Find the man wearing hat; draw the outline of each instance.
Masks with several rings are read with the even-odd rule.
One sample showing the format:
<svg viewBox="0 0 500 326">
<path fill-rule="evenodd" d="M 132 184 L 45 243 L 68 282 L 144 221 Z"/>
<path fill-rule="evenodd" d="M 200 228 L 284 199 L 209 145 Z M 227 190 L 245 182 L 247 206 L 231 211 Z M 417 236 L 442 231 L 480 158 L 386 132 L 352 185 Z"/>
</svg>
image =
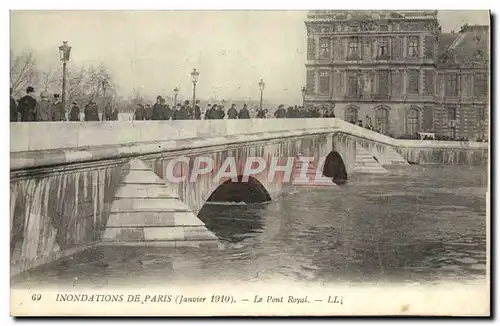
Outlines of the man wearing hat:
<svg viewBox="0 0 500 326">
<path fill-rule="evenodd" d="M 258 111 L 256 117 L 256 118 L 261 119 L 265 119 L 266 117 L 267 111 L 268 113 L 267 109 L 258 109 Z"/>
<path fill-rule="evenodd" d="M 66 120 L 65 113 L 65 108 L 63 107 L 61 99 L 59 94 L 54 94 L 54 100 L 52 104 L 52 121 L 64 121 Z"/>
<path fill-rule="evenodd" d="M 36 120 L 39 121 L 52 121 L 52 104 L 49 99 L 46 93 L 43 91 L 40 95 L 41 100 L 38 102 L 36 110 Z"/>
<path fill-rule="evenodd" d="M 91 100 L 89 100 L 88 104 L 85 106 L 84 111 L 85 117 L 85 121 L 99 121 L 98 107 L 97 107 L 96 103 Z"/>
<path fill-rule="evenodd" d="M 36 121 L 36 110 L 37 102 L 33 95 L 35 91 L 33 87 L 29 86 L 26 90 L 26 95 L 19 100 L 18 110 L 21 114 L 21 121 L 25 122 L 29 122 Z"/>
<path fill-rule="evenodd" d="M 237 119 L 238 117 L 238 112 L 235 107 L 235 104 L 233 103 L 228 111 L 227 110 L 228 119 Z"/>
<path fill-rule="evenodd" d="M 200 101 L 198 100 L 197 99 L 194 107 L 194 119 L 197 120 L 201 120 L 201 114 L 202 116 L 200 105 L 199 107 Z"/>
<path fill-rule="evenodd" d="M 284 108 L 284 106 L 282 103 L 275 112 L 274 115 L 277 118 L 286 118 L 286 112 Z"/>
<path fill-rule="evenodd" d="M 69 121 L 80 121 L 80 109 L 78 106 L 76 102 L 73 102 L 71 106 L 71 107 L 69 115 Z"/>
<path fill-rule="evenodd" d="M 216 119 L 224 119 L 225 115 L 224 109 L 223 105 L 219 105 L 218 107 L 217 105 L 216 114 Z"/>
<path fill-rule="evenodd" d="M 249 111 L 247 107 L 247 104 L 244 104 L 242 110 L 241 108 L 238 114 L 238 118 L 241 119 L 250 119 L 250 115 Z"/>
<path fill-rule="evenodd" d="M 162 102 L 162 98 L 159 94 L 156 99 L 156 103 L 153 105 L 151 117 L 152 120 L 164 120 L 164 110 Z"/>
</svg>

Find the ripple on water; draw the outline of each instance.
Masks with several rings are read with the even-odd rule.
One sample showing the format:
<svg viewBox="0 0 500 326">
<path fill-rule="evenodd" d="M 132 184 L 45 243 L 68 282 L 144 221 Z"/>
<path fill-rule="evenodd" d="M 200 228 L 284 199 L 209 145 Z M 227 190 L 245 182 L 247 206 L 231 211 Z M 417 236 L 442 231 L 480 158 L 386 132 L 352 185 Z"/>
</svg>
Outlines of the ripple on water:
<svg viewBox="0 0 500 326">
<path fill-rule="evenodd" d="M 459 263 L 464 264 L 475 264 L 479 262 L 475 259 L 468 257 L 464 257 L 462 258 L 455 258 L 454 260 Z"/>
</svg>

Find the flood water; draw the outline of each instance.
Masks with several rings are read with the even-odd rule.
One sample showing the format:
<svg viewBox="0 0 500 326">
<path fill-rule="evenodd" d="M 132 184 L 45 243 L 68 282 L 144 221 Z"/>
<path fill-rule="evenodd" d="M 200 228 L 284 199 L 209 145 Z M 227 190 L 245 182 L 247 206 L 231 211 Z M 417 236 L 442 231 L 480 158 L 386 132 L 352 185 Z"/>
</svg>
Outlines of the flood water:
<svg viewBox="0 0 500 326">
<path fill-rule="evenodd" d="M 390 168 L 388 175 L 354 175 L 345 185 L 329 188 L 296 188 L 292 194 L 275 202 L 242 206 L 212 205 L 203 207 L 200 217 L 214 233 L 222 239 L 225 248 L 132 248 L 98 247 L 26 272 L 13 278 L 13 287 L 42 286 L 95 286 L 150 283 L 164 286 L 177 281 L 242 281 L 289 280 L 323 282 L 418 282 L 484 278 L 486 274 L 486 205 L 487 178 L 486 166 L 413 166 Z"/>
</svg>

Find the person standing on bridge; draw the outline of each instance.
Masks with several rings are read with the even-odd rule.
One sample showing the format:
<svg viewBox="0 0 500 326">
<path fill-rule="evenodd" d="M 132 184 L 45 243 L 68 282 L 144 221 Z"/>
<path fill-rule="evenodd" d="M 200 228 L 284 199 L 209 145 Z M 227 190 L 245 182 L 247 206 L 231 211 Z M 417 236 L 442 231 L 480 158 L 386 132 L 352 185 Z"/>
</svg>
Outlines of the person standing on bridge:
<svg viewBox="0 0 500 326">
<path fill-rule="evenodd" d="M 10 122 L 17 122 L 18 120 L 18 113 L 17 104 L 14 98 L 13 97 L 13 90 L 14 89 L 10 88 Z"/>
<path fill-rule="evenodd" d="M 87 105 L 86 105 L 84 109 L 85 121 L 99 121 L 98 107 L 97 107 L 96 103 L 91 100 L 90 99 Z"/>
<path fill-rule="evenodd" d="M 54 94 L 54 99 L 52 105 L 52 121 L 64 121 L 66 120 L 65 113 L 65 108 L 64 108 L 60 99 L 60 95 L 58 94 Z"/>
<path fill-rule="evenodd" d="M 164 118 L 163 116 L 164 110 L 162 106 L 162 97 L 159 95 L 158 94 L 156 101 L 156 102 L 153 106 L 151 118 L 153 120 L 163 120 Z"/>
<path fill-rule="evenodd" d="M 21 122 L 32 122 L 36 121 L 36 112 L 37 102 L 33 95 L 35 91 L 33 87 L 29 86 L 26 90 L 26 95 L 19 100 L 18 106 L 18 110 L 21 115 Z"/>
<path fill-rule="evenodd" d="M 118 121 L 119 116 L 119 112 L 117 107 L 115 106 L 113 109 L 112 113 L 111 114 L 111 121 Z"/>
<path fill-rule="evenodd" d="M 224 119 L 225 115 L 224 108 L 222 105 L 218 105 L 220 106 L 217 106 L 216 115 L 216 119 Z"/>
<path fill-rule="evenodd" d="M 189 111 L 188 107 L 186 105 L 182 106 L 179 102 L 178 107 L 178 111 L 177 109 L 174 113 L 173 120 L 189 120 Z"/>
<path fill-rule="evenodd" d="M 267 110 L 265 109 L 259 109 L 257 113 L 256 118 L 260 119 L 264 119 L 266 118 Z"/>
<path fill-rule="evenodd" d="M 145 120 L 152 120 L 153 109 L 152 108 L 150 104 L 146 104 L 144 110 L 145 116 Z"/>
<path fill-rule="evenodd" d="M 48 98 L 47 94 L 43 91 L 40 95 L 40 100 L 37 104 L 36 113 L 36 121 L 52 121 L 52 104 Z"/>
<path fill-rule="evenodd" d="M 210 106 L 210 103 L 209 106 L 206 110 L 205 115 L 205 120 L 208 120 L 215 119 L 215 106 L 217 105 Z"/>
<path fill-rule="evenodd" d="M 182 115 L 183 119 L 181 120 L 192 120 L 194 115 L 193 109 L 190 105 L 190 101 L 186 100 L 181 108 L 183 111 Z"/>
<path fill-rule="evenodd" d="M 111 121 L 112 107 L 111 103 L 108 101 L 105 106 L 103 112 L 104 110 L 102 120 L 105 121 Z"/>
<path fill-rule="evenodd" d="M 201 109 L 199 103 L 200 105 L 200 101 L 198 100 L 197 99 L 194 107 L 194 119 L 197 120 L 201 120 Z"/>
<path fill-rule="evenodd" d="M 134 120 L 145 120 L 145 115 L 144 108 L 142 104 L 137 104 L 136 109 L 134 113 Z"/>
<path fill-rule="evenodd" d="M 76 103 L 74 102 L 73 102 L 70 109 L 68 120 L 71 121 L 80 121 L 80 109 Z"/>
<path fill-rule="evenodd" d="M 282 119 L 282 118 L 286 118 L 286 112 L 282 103 L 274 113 L 275 118 Z"/>
<path fill-rule="evenodd" d="M 247 104 L 244 104 L 242 110 L 241 108 L 238 114 L 238 118 L 241 119 L 250 119 L 250 113 L 247 107 Z"/>
<path fill-rule="evenodd" d="M 228 111 L 227 110 L 228 119 L 238 119 L 238 112 L 235 107 L 235 104 L 233 103 Z"/>
</svg>

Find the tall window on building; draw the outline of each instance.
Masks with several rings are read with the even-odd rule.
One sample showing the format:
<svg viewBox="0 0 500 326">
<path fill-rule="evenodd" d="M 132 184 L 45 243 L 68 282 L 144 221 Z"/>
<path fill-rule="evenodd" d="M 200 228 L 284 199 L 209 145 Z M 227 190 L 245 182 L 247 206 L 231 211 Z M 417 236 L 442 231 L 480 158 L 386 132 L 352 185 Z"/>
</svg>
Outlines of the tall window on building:
<svg viewBox="0 0 500 326">
<path fill-rule="evenodd" d="M 424 87 L 423 91 L 424 95 L 431 96 L 433 95 L 435 91 L 434 88 L 434 82 L 435 74 L 433 70 L 424 70 Z"/>
<path fill-rule="evenodd" d="M 418 38 L 414 38 L 410 37 L 409 39 L 408 37 L 408 42 L 407 47 L 408 47 L 407 51 L 408 57 L 418 57 Z"/>
<path fill-rule="evenodd" d="M 454 107 L 449 107 L 448 110 L 448 121 L 452 121 L 456 120 L 456 108 Z"/>
<path fill-rule="evenodd" d="M 319 71 L 319 92 L 322 94 L 329 94 L 330 92 L 330 71 Z"/>
<path fill-rule="evenodd" d="M 381 70 L 379 71 L 378 72 L 378 85 L 377 96 L 380 98 L 387 98 L 389 95 L 389 71 L 387 70 Z"/>
<path fill-rule="evenodd" d="M 458 96 L 458 78 L 457 74 L 453 73 L 446 75 L 446 89 L 445 87 L 446 96 Z"/>
<path fill-rule="evenodd" d="M 486 74 L 482 73 L 478 73 L 474 75 L 473 95 L 476 97 L 486 96 L 487 94 L 487 89 Z"/>
<path fill-rule="evenodd" d="M 380 39 L 378 43 L 378 52 L 377 54 L 379 59 L 387 59 L 389 54 L 388 47 L 388 40 L 385 38 L 381 39 Z"/>
<path fill-rule="evenodd" d="M 359 57 L 359 50 L 358 43 L 358 39 L 354 38 L 351 38 L 349 41 L 349 50 L 348 54 L 349 58 L 355 57 Z"/>
<path fill-rule="evenodd" d="M 316 55 L 316 42 L 314 38 L 308 38 L 307 43 L 307 60 L 314 60 Z"/>
<path fill-rule="evenodd" d="M 381 107 L 376 108 L 375 116 L 376 130 L 381 133 L 385 134 L 388 132 L 389 122 L 389 112 L 387 108 Z"/>
<path fill-rule="evenodd" d="M 485 118 L 485 108 L 483 107 L 478 107 L 477 110 L 477 121 L 478 133 L 479 139 L 484 139 L 485 137 L 485 131 L 486 127 Z"/>
<path fill-rule="evenodd" d="M 356 107 L 350 106 L 345 109 L 345 121 L 347 121 L 353 123 L 357 123 L 358 119 L 358 110 Z"/>
<path fill-rule="evenodd" d="M 413 135 L 419 132 L 419 123 L 420 119 L 419 115 L 420 111 L 414 108 L 412 108 L 408 111 L 407 118 L 407 134 Z"/>
<path fill-rule="evenodd" d="M 407 71 L 408 79 L 408 94 L 415 95 L 419 94 L 419 88 L 420 80 L 419 75 L 420 77 L 420 72 L 417 70 L 411 69 Z"/>
<path fill-rule="evenodd" d="M 320 58 L 325 59 L 330 59 L 331 57 L 331 39 L 329 38 L 320 38 Z"/>
<path fill-rule="evenodd" d="M 359 88 L 358 77 L 356 73 L 351 71 L 352 72 L 348 72 L 348 96 L 351 98 L 355 98 L 359 97 Z"/>
</svg>

